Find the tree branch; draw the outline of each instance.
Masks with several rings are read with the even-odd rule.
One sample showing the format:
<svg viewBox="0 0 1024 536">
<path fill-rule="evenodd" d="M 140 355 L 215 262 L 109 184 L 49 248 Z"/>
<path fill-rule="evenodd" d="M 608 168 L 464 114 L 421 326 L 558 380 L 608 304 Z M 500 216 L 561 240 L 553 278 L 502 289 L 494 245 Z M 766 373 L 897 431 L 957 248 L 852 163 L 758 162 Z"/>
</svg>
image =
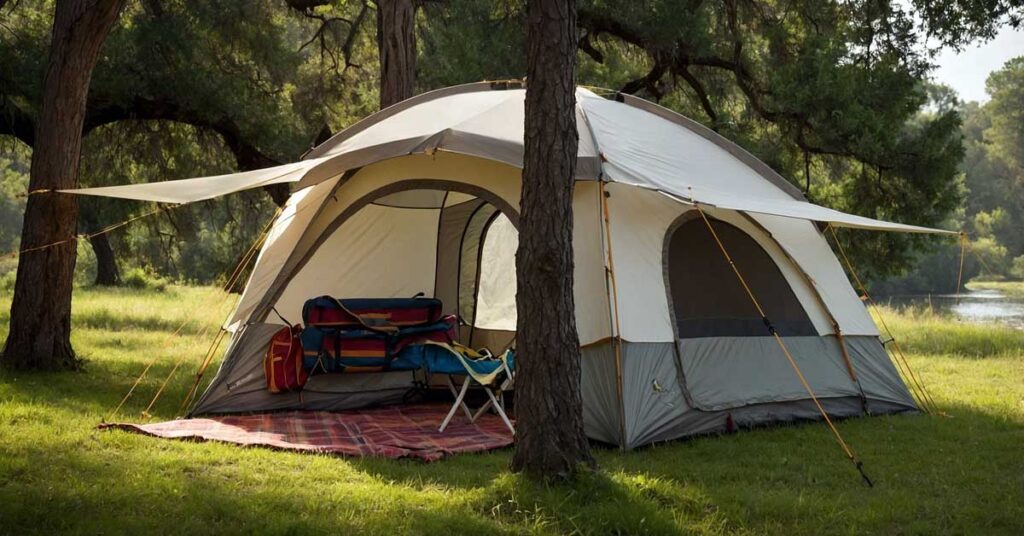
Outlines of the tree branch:
<svg viewBox="0 0 1024 536">
<path fill-rule="evenodd" d="M 660 61 L 656 61 L 650 71 L 644 76 L 626 83 L 621 90 L 622 93 L 634 94 L 643 89 L 647 91 L 657 102 L 665 94 L 659 83 L 664 74 L 667 70 L 667 66 Z"/>
<path fill-rule="evenodd" d="M 703 109 L 708 116 L 712 124 L 715 125 L 718 120 L 718 116 L 710 100 L 708 93 L 703 85 L 690 71 L 687 65 L 682 65 L 673 71 L 673 73 L 683 79 L 697 95 Z M 718 130 L 713 125 L 711 129 Z"/>
<path fill-rule="evenodd" d="M 95 105 L 87 107 L 87 113 L 83 126 L 83 136 L 103 125 L 126 120 L 164 120 L 178 122 L 214 131 L 220 135 L 229 149 L 234 154 L 237 166 L 240 171 L 248 171 L 281 165 L 280 162 L 266 155 L 247 140 L 236 123 L 230 117 L 222 116 L 213 119 L 205 117 L 194 110 L 183 108 L 176 102 L 138 97 L 127 103 L 104 106 Z M 263 187 L 278 206 L 283 205 L 289 194 L 287 183 Z"/>
<path fill-rule="evenodd" d="M 8 96 L 0 94 L 0 135 L 10 135 L 15 137 L 30 147 L 34 144 L 35 138 L 35 127 L 34 118 L 14 103 Z"/>
<path fill-rule="evenodd" d="M 580 39 L 578 43 L 578 48 L 589 56 L 598 63 L 603 64 L 604 62 L 604 56 L 602 52 L 595 47 L 591 41 L 591 33 L 585 33 Z"/>
</svg>

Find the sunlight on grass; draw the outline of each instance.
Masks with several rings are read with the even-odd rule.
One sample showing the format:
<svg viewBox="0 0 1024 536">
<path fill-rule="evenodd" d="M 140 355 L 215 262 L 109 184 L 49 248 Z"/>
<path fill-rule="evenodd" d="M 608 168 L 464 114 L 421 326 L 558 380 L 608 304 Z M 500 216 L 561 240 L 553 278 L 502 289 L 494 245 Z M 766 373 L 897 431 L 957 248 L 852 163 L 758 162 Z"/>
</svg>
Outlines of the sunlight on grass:
<svg viewBox="0 0 1024 536">
<path fill-rule="evenodd" d="M 873 315 L 877 325 L 879 315 L 892 331 L 903 350 L 907 352 L 925 354 L 946 354 L 970 357 L 991 357 L 1004 355 L 1017 356 L 1024 355 L 1024 330 L 993 323 L 985 324 L 962 322 L 945 315 L 940 314 L 926 306 L 910 306 L 898 309 L 881 305 Z"/>
<path fill-rule="evenodd" d="M 1024 507 L 1024 333 L 1007 328 L 959 324 L 923 311 L 882 311 L 909 353 L 909 360 L 949 417 L 897 416 L 845 420 L 837 424 L 878 485 L 866 489 L 825 428 L 818 424 L 778 427 L 656 445 L 627 453 L 598 448 L 599 469 L 570 486 L 539 485 L 507 472 L 509 450 L 462 456 L 432 464 L 378 459 L 348 459 L 241 448 L 221 444 L 166 441 L 120 432 L 99 432 L 93 427 L 111 410 L 148 362 L 156 363 L 120 417 L 134 420 L 179 358 L 184 364 L 153 411 L 156 419 L 171 419 L 216 328 L 233 303 L 216 289 L 171 287 L 164 292 L 80 288 L 74 298 L 74 345 L 87 360 L 85 373 L 0 373 L 0 533 L 195 533 L 538 534 L 849 534 L 878 533 L 1021 534 Z M 10 297 L 0 297 L 0 314 L 6 314 Z M 184 323 L 182 334 L 168 341 L 169 334 Z M 201 317 L 187 323 L 196 307 Z"/>
</svg>

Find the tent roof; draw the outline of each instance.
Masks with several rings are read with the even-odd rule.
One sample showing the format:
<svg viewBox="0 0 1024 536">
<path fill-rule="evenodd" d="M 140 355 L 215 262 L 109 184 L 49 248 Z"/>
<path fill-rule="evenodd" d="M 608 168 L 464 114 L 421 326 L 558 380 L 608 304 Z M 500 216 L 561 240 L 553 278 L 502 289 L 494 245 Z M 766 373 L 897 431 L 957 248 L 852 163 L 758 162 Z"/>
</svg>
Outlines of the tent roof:
<svg viewBox="0 0 1024 536">
<path fill-rule="evenodd" d="M 730 209 L 833 223 L 839 226 L 891 231 L 953 233 L 949 231 L 892 223 L 844 213 L 808 203 L 797 188 L 740 147 L 703 126 L 676 113 L 633 96 L 618 94 L 612 101 L 580 87 L 576 107 L 579 141 L 576 180 L 605 180 L 658 191 L 684 202 L 697 202 Z M 350 170 L 398 156 L 444 151 L 489 159 L 517 167 L 522 167 L 525 90 L 516 82 L 480 82 L 433 91 L 411 98 L 363 119 L 309 152 L 300 162 L 250 172 L 156 183 L 68 190 L 62 192 L 174 203 L 188 203 L 274 183 L 297 182 L 300 190 Z"/>
</svg>

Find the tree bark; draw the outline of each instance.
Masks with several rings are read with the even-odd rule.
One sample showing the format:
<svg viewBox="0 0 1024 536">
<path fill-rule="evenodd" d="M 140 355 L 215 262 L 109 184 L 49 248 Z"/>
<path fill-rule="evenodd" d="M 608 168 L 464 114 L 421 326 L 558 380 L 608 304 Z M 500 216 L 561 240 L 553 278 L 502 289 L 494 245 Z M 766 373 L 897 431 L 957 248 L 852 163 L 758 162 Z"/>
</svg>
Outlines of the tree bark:
<svg viewBox="0 0 1024 536">
<path fill-rule="evenodd" d="M 125 0 L 58 0 L 56 4 L 49 57 L 39 118 L 36 128 L 29 186 L 29 191 L 77 188 L 83 123 L 90 80 L 102 44 L 116 20 Z M 25 253 L 20 256 L 11 310 L 10 328 L 1 362 L 5 367 L 19 369 L 56 369 L 77 368 L 79 364 L 70 342 L 71 297 L 76 248 L 74 240 L 59 245 Z M 29 249 L 68 239 L 75 235 L 78 205 L 76 197 L 45 192 L 28 196 L 21 241 L 22 249 Z"/>
<path fill-rule="evenodd" d="M 583 429 L 580 357 L 573 292 L 572 200 L 578 141 L 575 113 L 576 0 L 529 0 L 527 4 L 527 82 L 525 109 L 525 147 L 518 252 L 516 258 L 519 368 L 516 389 L 517 442 L 511 468 L 538 479 L 570 479 L 583 464 L 594 465 Z"/>
<path fill-rule="evenodd" d="M 115 286 L 120 284 L 120 275 L 115 254 L 113 250 L 107 232 L 94 236 L 90 236 L 89 241 L 96 259 L 96 268 L 95 285 L 102 286 Z M 97 205 L 89 203 L 79 205 L 80 216 L 78 224 L 80 228 L 84 228 L 87 233 L 94 233 L 99 231 L 103 228 L 97 213 Z"/>
<path fill-rule="evenodd" d="M 115 286 L 120 284 L 120 276 L 119 269 L 114 252 L 112 248 L 107 233 L 89 237 L 90 242 L 96 258 L 97 266 L 95 281 L 95 285 L 102 286 Z"/>
<path fill-rule="evenodd" d="M 378 0 L 377 19 L 377 35 L 380 69 L 380 108 L 383 109 L 413 96 L 416 64 L 415 7 L 412 0 Z"/>
</svg>

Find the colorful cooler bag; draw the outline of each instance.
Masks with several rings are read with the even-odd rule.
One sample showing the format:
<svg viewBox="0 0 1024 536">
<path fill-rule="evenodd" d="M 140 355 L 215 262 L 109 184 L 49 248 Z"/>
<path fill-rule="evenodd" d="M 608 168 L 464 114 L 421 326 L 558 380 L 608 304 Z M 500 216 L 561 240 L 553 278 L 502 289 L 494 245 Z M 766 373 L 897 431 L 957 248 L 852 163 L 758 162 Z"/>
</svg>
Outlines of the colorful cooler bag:
<svg viewBox="0 0 1024 536">
<path fill-rule="evenodd" d="M 284 326 L 273 336 L 264 359 L 264 366 L 268 390 L 273 393 L 301 390 L 308 378 L 308 371 L 303 368 L 303 353 L 300 339 L 301 325 L 292 327 Z"/>
<path fill-rule="evenodd" d="M 306 301 L 303 310 L 304 329 L 301 337 L 303 349 L 303 366 L 311 374 L 347 372 L 377 372 L 389 370 L 406 370 L 417 368 L 416 364 L 397 358 L 402 349 L 411 344 L 420 344 L 428 340 L 447 342 L 455 340 L 458 328 L 456 316 L 441 317 L 442 305 L 440 300 L 425 298 L 393 299 L 351 299 L 339 300 L 326 295 Z"/>
</svg>

